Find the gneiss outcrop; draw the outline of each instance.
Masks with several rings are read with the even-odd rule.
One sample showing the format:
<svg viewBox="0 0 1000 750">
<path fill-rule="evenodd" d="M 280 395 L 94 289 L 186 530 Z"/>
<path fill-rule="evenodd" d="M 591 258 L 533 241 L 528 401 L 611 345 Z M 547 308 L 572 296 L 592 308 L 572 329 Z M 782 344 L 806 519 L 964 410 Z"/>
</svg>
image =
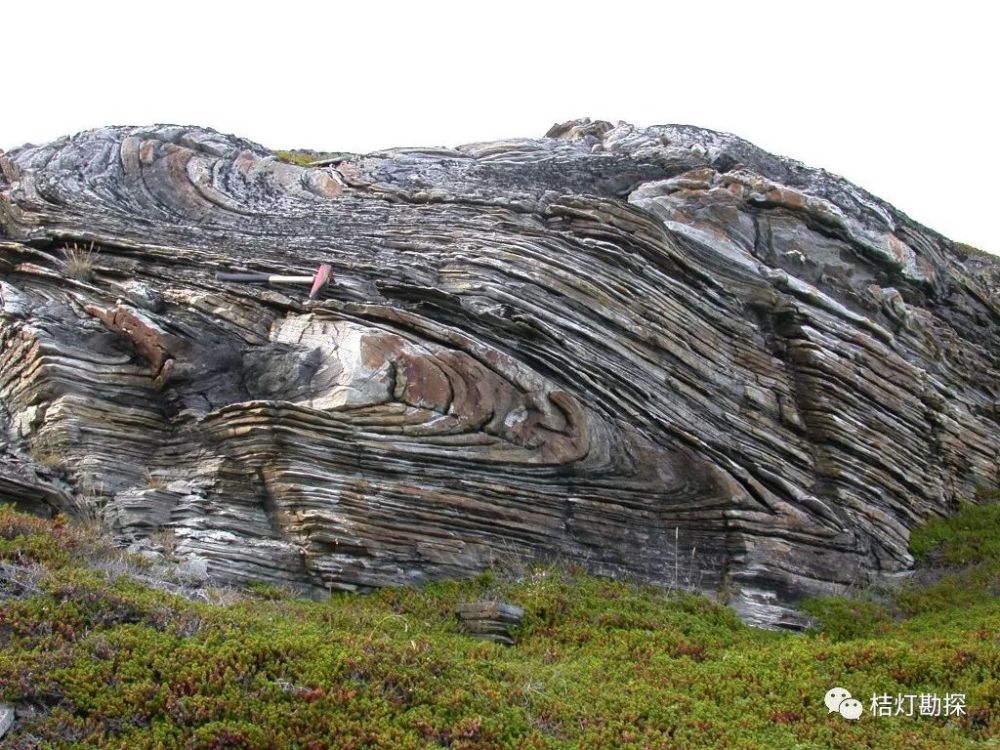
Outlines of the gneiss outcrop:
<svg viewBox="0 0 1000 750">
<path fill-rule="evenodd" d="M 555 127 L 544 138 L 338 156 L 311 168 L 285 163 L 257 144 L 192 126 L 112 127 L 9 152 L 0 161 L 0 289 L 3 297 L 0 393 L 4 436 L 0 496 L 26 506 L 98 518 L 126 544 L 153 538 L 218 581 L 285 583 L 308 593 L 407 584 L 477 572 L 501 557 L 572 559 L 597 573 L 723 593 L 753 623 L 787 623 L 788 604 L 804 594 L 836 591 L 909 568 L 908 529 L 997 483 L 1000 273 L 993 259 L 969 253 L 840 178 L 761 151 L 733 136 L 681 126 L 643 128 L 580 120 Z M 310 276 L 322 262 L 332 265 L 333 280 L 310 301 L 307 287 L 219 281 L 218 271 Z"/>
</svg>

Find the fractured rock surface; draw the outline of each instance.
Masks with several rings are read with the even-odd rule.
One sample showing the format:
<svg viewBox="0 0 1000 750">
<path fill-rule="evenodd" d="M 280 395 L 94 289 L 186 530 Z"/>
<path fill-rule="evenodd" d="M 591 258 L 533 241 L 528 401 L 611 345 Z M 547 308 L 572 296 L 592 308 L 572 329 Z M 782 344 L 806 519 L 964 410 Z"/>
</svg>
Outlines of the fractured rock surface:
<svg viewBox="0 0 1000 750">
<path fill-rule="evenodd" d="M 577 560 L 596 573 L 731 593 L 733 606 L 752 622 L 781 625 L 793 617 L 786 606 L 802 595 L 834 591 L 909 568 L 908 529 L 997 483 L 1000 349 L 1000 272 L 994 260 L 969 253 L 840 178 L 761 151 L 733 136 L 682 126 L 644 128 L 583 120 L 554 127 L 545 138 L 345 156 L 312 168 L 287 164 L 254 143 L 193 127 L 106 128 L 0 156 L 0 418 L 3 424 L 0 498 L 101 519 L 125 544 L 170 533 L 177 556 L 203 562 L 213 580 L 288 584 L 308 593 L 397 585 L 478 572 L 503 555 Z M 308 275 L 321 263 L 331 263 L 335 281 L 310 301 L 305 289 L 217 281 L 220 270 Z M 85 273 L 71 273 L 66 248 L 92 245 Z"/>
</svg>

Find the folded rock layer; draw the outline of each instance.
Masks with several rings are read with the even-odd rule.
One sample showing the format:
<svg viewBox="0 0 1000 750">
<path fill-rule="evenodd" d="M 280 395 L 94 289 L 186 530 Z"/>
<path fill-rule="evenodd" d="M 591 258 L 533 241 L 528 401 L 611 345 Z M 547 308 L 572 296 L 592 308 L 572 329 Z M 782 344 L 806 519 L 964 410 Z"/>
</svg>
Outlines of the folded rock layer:
<svg viewBox="0 0 1000 750">
<path fill-rule="evenodd" d="M 834 592 L 909 569 L 908 529 L 997 483 L 1000 272 L 995 261 L 959 247 L 840 178 L 761 151 L 733 136 L 682 126 L 644 128 L 583 120 L 554 127 L 545 138 L 339 156 L 313 167 L 288 164 L 257 144 L 192 126 L 108 127 L 0 156 L 0 413 L 4 426 L 0 498 L 99 519 L 125 543 L 169 537 L 177 557 L 206 561 L 209 577 L 228 582 L 268 581 L 310 593 L 406 584 L 474 573 L 509 558 L 570 560 L 600 574 L 720 593 L 752 623 L 794 625 L 790 604 L 803 595 Z M 310 301 L 307 288 L 216 280 L 219 270 L 310 276 L 321 262 L 332 264 L 334 280 Z"/>
</svg>

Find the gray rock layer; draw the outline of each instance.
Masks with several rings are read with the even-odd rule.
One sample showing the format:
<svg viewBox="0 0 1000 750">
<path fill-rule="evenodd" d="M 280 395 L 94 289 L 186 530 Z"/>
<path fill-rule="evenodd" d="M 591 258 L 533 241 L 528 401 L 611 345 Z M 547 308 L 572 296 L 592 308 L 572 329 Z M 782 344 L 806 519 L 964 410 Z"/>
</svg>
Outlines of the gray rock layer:
<svg viewBox="0 0 1000 750">
<path fill-rule="evenodd" d="M 151 536 L 182 558 L 204 560 L 213 581 L 285 583 L 308 593 L 407 584 L 476 572 L 506 556 L 574 560 L 601 574 L 724 593 L 749 621 L 774 625 L 793 621 L 788 604 L 805 594 L 836 591 L 909 568 L 908 529 L 997 481 L 1000 275 L 992 259 L 969 254 L 841 178 L 768 154 L 733 136 L 682 126 L 645 128 L 582 120 L 554 127 L 545 138 L 345 156 L 311 169 L 286 164 L 255 143 L 193 127 L 104 128 L 0 157 L 0 397 L 5 436 L 0 497 L 102 519 L 126 544 Z M 302 288 L 217 282 L 217 270 L 309 274 L 321 262 L 332 264 L 336 281 L 311 302 Z M 82 271 L 65 248 L 90 248 Z"/>
<path fill-rule="evenodd" d="M 15 712 L 13 707 L 7 704 L 0 703 L 0 740 L 10 730 L 14 723 L 15 717 Z"/>
</svg>

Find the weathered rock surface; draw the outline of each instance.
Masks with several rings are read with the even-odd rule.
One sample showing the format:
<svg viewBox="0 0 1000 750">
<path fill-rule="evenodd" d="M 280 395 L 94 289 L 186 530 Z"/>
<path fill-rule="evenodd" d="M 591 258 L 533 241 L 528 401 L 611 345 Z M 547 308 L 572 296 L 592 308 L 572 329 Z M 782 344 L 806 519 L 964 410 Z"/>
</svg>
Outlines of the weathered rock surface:
<svg viewBox="0 0 1000 750">
<path fill-rule="evenodd" d="M 572 558 L 603 574 L 732 593 L 732 605 L 753 622 L 780 624 L 792 616 L 785 606 L 803 594 L 832 591 L 909 568 L 908 529 L 997 481 L 1000 273 L 994 260 L 970 255 L 841 178 L 768 154 L 733 136 L 681 126 L 645 128 L 581 120 L 553 128 L 545 138 L 344 156 L 312 169 L 284 163 L 255 143 L 192 127 L 106 128 L 0 156 L 0 389 L 4 442 L 0 466 L 0 498 L 101 518 L 126 543 L 169 532 L 175 553 L 219 581 L 265 580 L 314 592 L 405 584 L 480 571 L 499 554 Z M 310 274 L 320 262 L 332 263 L 336 281 L 311 302 L 305 289 L 219 282 L 217 270 Z M 90 269 L 69 274 L 65 246 L 94 247 Z"/>
<path fill-rule="evenodd" d="M 481 600 L 459 604 L 456 611 L 460 629 L 473 637 L 508 645 L 514 645 L 511 629 L 522 623 L 524 612 L 522 608 L 512 604 L 490 600 Z"/>
<path fill-rule="evenodd" d="M 15 717 L 15 711 L 13 707 L 7 704 L 0 703 L 0 738 L 1 740 L 13 725 Z"/>
</svg>

